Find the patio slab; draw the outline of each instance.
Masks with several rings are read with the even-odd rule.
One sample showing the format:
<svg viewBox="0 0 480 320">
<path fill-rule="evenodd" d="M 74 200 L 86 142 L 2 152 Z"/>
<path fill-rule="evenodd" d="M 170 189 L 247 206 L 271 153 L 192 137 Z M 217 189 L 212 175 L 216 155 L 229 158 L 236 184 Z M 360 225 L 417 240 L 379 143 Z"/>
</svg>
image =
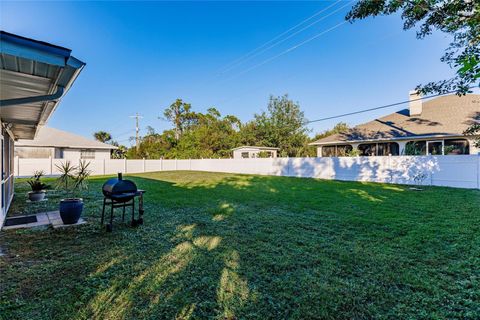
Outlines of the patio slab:
<svg viewBox="0 0 480 320">
<path fill-rule="evenodd" d="M 63 224 L 63 223 L 60 216 L 59 211 L 53 211 L 47 213 L 48 218 L 54 229 L 67 227 L 81 225 L 86 224 L 86 220 L 85 220 L 82 218 L 80 218 L 78 222 L 75 224 L 71 224 L 67 225 Z"/>
<path fill-rule="evenodd" d="M 59 211 L 52 211 L 50 212 L 45 212 L 36 214 L 37 222 L 23 224 L 8 226 L 4 226 L 2 230 L 10 230 L 15 229 L 30 228 L 46 226 L 53 225 L 51 226 L 55 229 L 73 226 L 82 225 L 87 223 L 85 219 L 81 218 L 79 220 L 76 224 L 71 224 L 67 225 L 63 224 L 60 216 Z M 22 216 L 15 216 L 15 218 L 26 217 L 27 215 Z"/>
</svg>

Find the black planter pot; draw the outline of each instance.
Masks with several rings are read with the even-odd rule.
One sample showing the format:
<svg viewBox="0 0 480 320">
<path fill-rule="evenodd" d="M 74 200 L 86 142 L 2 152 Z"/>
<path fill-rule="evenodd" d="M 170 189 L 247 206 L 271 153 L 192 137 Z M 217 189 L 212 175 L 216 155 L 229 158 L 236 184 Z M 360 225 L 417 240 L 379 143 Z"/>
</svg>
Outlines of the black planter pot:
<svg viewBox="0 0 480 320">
<path fill-rule="evenodd" d="M 64 224 L 73 224 L 77 223 L 81 216 L 83 209 L 84 204 L 83 203 L 83 199 L 79 198 L 72 198 L 68 199 L 62 199 L 59 206 L 59 210 L 61 218 Z"/>
</svg>

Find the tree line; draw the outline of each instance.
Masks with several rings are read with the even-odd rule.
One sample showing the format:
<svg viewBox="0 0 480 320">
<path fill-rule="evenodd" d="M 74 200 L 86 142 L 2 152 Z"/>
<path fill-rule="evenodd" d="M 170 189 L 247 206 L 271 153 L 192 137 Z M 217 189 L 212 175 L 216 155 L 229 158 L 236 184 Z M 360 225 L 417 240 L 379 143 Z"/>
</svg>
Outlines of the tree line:
<svg viewBox="0 0 480 320">
<path fill-rule="evenodd" d="M 348 126 L 344 123 L 339 123 L 332 129 L 318 134 L 313 138 L 309 137 L 310 131 L 307 126 L 307 120 L 298 103 L 290 99 L 287 94 L 279 97 L 271 96 L 266 110 L 254 115 L 253 119 L 244 123 L 234 115 L 223 115 L 215 108 L 210 108 L 204 113 L 194 111 L 191 105 L 179 98 L 165 109 L 163 114 L 166 120 L 171 123 L 171 128 L 157 133 L 153 127 L 147 127 L 147 132 L 141 139 L 139 145 L 128 148 L 121 146 L 113 140 L 111 135 L 103 130 L 93 134 L 96 140 L 106 143 L 110 143 L 120 148 L 112 154 L 115 159 L 124 157 L 133 159 L 137 158 L 156 159 L 230 158 L 232 154 L 232 149 L 239 146 L 248 145 L 280 148 L 278 156 L 287 157 L 304 157 L 316 155 L 316 148 L 308 145 L 311 142 L 331 134 L 347 130 Z"/>
<path fill-rule="evenodd" d="M 280 148 L 280 156 L 315 156 L 314 148 L 308 146 L 308 142 L 349 128 L 342 122 L 332 129 L 318 135 L 313 139 L 309 139 L 304 114 L 297 103 L 293 102 L 286 96 L 271 97 L 266 111 L 255 115 L 253 120 L 243 123 L 233 115 L 222 116 L 216 108 L 209 108 L 205 114 L 193 111 L 190 104 L 178 99 L 163 113 L 172 124 L 172 129 L 157 133 L 150 127 L 137 148 L 127 148 L 121 145 L 113 157 L 146 158 L 194 158 L 229 157 L 232 148 L 242 145 L 256 145 Z M 403 28 L 407 30 L 417 26 L 417 38 L 422 39 L 437 31 L 451 36 L 451 42 L 441 59 L 457 72 L 452 78 L 419 85 L 415 88 L 425 95 L 433 93 L 442 94 L 454 92 L 459 95 L 463 95 L 480 86 L 480 2 L 471 0 L 426 0 L 408 1 L 386 0 L 382 1 L 368 0 L 361 0 L 355 3 L 345 19 L 351 23 L 370 17 L 400 13 L 404 23 Z M 474 123 L 463 134 L 477 136 L 475 144 L 480 147 L 480 123 Z M 107 132 L 98 132 L 93 135 L 101 141 L 116 144 Z"/>
</svg>

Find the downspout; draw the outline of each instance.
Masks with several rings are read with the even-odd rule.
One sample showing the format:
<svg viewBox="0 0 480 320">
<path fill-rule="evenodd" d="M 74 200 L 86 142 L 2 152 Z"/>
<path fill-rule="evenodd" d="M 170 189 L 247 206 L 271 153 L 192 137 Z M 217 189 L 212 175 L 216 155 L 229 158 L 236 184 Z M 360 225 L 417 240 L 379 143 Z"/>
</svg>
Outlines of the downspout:
<svg viewBox="0 0 480 320">
<path fill-rule="evenodd" d="M 62 86 L 57 86 L 56 92 L 52 94 L 48 95 L 35 96 L 31 97 L 18 98 L 10 99 L 0 100 L 0 108 L 2 107 L 6 107 L 16 105 L 26 104 L 30 103 L 43 102 L 57 100 L 61 98 L 64 92 L 64 87 Z"/>
</svg>

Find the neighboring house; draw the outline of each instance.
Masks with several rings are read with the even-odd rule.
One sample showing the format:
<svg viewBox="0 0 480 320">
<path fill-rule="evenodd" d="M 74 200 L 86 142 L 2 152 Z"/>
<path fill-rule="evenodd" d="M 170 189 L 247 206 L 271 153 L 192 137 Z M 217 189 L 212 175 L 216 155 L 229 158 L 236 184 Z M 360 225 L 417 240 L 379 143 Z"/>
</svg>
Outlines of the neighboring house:
<svg viewBox="0 0 480 320">
<path fill-rule="evenodd" d="M 276 158 L 279 148 L 266 147 L 252 146 L 243 146 L 232 149 L 233 153 L 233 158 L 235 159 L 246 158 L 257 158 L 262 157 L 262 153 L 264 153 L 265 157 L 272 158 Z"/>
<path fill-rule="evenodd" d="M 475 147 L 474 142 L 475 137 L 466 136 L 462 133 L 471 125 L 480 121 L 480 94 L 470 94 L 463 96 L 451 95 L 435 98 L 427 101 L 417 100 L 421 97 L 413 90 L 410 94 L 410 103 L 408 108 L 357 126 L 344 133 L 335 134 L 316 141 L 310 144 L 318 147 L 317 152 L 318 157 L 343 156 L 356 153 L 351 150 L 358 150 L 359 155 L 367 156 L 408 155 L 434 155 L 475 154 L 479 153 L 480 149 Z"/>
<path fill-rule="evenodd" d="M 61 99 L 67 92 L 83 68 L 85 64 L 71 56 L 71 50 L 43 42 L 26 38 L 1 31 L 0 36 L 0 170 L 0 228 L 2 227 L 5 217 L 13 196 L 14 190 L 13 186 L 14 140 L 21 139 L 34 139 L 39 126 L 43 126 L 57 107 Z"/>
<path fill-rule="evenodd" d="M 26 140 L 22 139 L 15 142 L 15 156 L 22 158 L 44 158 L 67 159 L 77 160 L 80 159 L 110 159 L 111 151 L 117 149 L 117 147 L 91 139 L 64 131 L 47 127 L 43 127 L 38 130 L 36 137 L 32 140 Z"/>
</svg>

